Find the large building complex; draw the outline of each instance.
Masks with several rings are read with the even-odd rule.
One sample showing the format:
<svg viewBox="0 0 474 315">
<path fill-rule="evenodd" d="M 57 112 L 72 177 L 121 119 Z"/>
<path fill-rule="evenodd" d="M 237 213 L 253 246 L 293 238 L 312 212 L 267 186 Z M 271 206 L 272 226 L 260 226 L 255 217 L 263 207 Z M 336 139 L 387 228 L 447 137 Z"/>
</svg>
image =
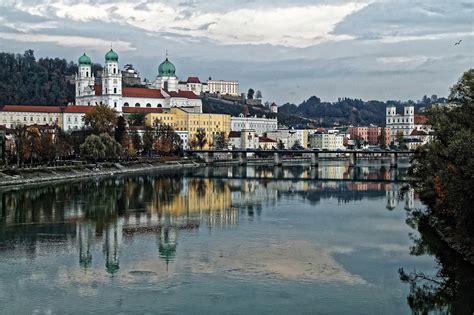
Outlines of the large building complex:
<svg viewBox="0 0 474 315">
<path fill-rule="evenodd" d="M 278 122 L 277 118 L 268 118 L 264 116 L 263 117 L 251 116 L 245 117 L 244 114 L 241 114 L 237 117 L 231 117 L 231 130 L 239 132 L 245 129 L 247 130 L 251 129 L 254 130 L 257 135 L 262 135 L 267 132 L 276 131 L 278 128 Z"/>
<path fill-rule="evenodd" d="M 362 141 L 366 142 L 370 145 L 380 145 L 380 142 L 382 131 L 385 135 L 385 141 L 384 145 L 388 146 L 391 142 L 392 137 L 391 134 L 391 129 L 386 127 L 366 126 L 356 127 L 348 127 L 348 133 L 350 134 L 350 138 L 355 140 L 358 139 Z"/>
<path fill-rule="evenodd" d="M 402 132 L 404 136 L 410 135 L 412 131 L 415 127 L 415 113 L 414 106 L 410 105 L 404 107 L 403 114 L 398 114 L 395 106 L 388 106 L 386 109 L 386 127 L 390 128 L 392 137 L 396 137 L 397 133 Z"/>
</svg>

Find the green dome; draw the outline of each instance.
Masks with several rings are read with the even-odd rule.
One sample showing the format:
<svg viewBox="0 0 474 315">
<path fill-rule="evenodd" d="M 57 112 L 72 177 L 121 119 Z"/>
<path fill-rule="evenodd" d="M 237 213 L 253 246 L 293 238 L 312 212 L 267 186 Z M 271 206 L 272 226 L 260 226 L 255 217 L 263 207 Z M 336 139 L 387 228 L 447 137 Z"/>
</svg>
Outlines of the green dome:
<svg viewBox="0 0 474 315">
<path fill-rule="evenodd" d="M 78 63 L 79 61 L 79 65 L 91 65 L 91 61 L 90 57 L 88 57 L 85 53 L 79 58 Z"/>
<path fill-rule="evenodd" d="M 162 63 L 160 64 L 158 69 L 159 75 L 160 76 L 175 76 L 176 69 L 174 65 L 166 58 L 166 60 Z"/>
<path fill-rule="evenodd" d="M 113 61 L 117 62 L 118 60 L 118 54 L 111 49 L 110 50 L 110 51 L 106 53 L 105 58 L 106 61 Z"/>
</svg>

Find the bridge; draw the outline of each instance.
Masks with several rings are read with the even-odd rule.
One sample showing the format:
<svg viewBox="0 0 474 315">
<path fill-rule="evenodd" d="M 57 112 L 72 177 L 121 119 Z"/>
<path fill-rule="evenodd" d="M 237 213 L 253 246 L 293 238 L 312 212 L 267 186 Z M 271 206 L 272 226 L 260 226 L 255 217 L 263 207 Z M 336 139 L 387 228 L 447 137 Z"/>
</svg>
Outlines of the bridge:
<svg viewBox="0 0 474 315">
<path fill-rule="evenodd" d="M 198 154 L 203 156 L 206 164 L 210 164 L 214 163 L 214 156 L 217 154 L 231 154 L 233 159 L 237 158 L 239 165 L 245 165 L 247 162 L 247 155 L 252 154 L 258 157 L 261 156 L 269 156 L 273 155 L 273 164 L 276 166 L 281 166 L 283 161 L 283 156 L 289 156 L 302 155 L 310 158 L 310 166 L 317 166 L 319 163 L 319 154 L 341 154 L 345 155 L 349 154 L 349 162 L 352 167 L 357 165 L 358 156 L 390 157 L 390 167 L 396 168 L 398 164 L 398 157 L 403 156 L 412 156 L 415 151 L 403 150 L 380 150 L 376 151 L 354 150 L 278 150 L 271 150 L 249 149 L 245 150 L 241 149 L 235 150 L 225 150 L 184 150 L 185 154 L 192 155 Z"/>
</svg>

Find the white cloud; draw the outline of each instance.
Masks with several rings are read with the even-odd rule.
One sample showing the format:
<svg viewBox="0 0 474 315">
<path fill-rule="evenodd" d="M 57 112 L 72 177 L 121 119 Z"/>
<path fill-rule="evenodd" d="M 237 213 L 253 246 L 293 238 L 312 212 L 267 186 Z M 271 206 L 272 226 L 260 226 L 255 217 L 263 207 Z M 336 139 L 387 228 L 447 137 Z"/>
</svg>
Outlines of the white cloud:
<svg viewBox="0 0 474 315">
<path fill-rule="evenodd" d="M 456 33 L 434 33 L 426 35 L 413 35 L 409 34 L 393 36 L 392 35 L 384 36 L 379 40 L 383 43 L 396 43 L 410 41 L 429 40 L 433 40 L 452 39 L 453 43 L 464 37 L 474 36 L 474 32 L 458 32 Z"/>
<path fill-rule="evenodd" d="M 58 18 L 82 22 L 97 21 L 119 23 L 136 27 L 151 32 L 163 32 L 181 35 L 206 38 L 221 44 L 264 44 L 279 45 L 291 47 L 306 47 L 324 42 L 345 40 L 353 38 L 345 34 L 337 35 L 331 34 L 337 24 L 347 16 L 365 7 L 369 3 L 362 3 L 350 2 L 345 4 L 331 5 L 313 5 L 286 7 L 264 7 L 253 9 L 240 8 L 223 12 L 206 12 L 197 10 L 190 12 L 185 9 L 169 5 L 163 2 L 149 2 L 145 1 L 131 2 L 127 1 L 108 3 L 93 4 L 87 1 L 78 3 L 61 0 L 50 0 L 37 5 L 33 5 L 20 2 L 15 4 L 15 8 L 31 14 L 51 18 L 53 13 Z"/>
<path fill-rule="evenodd" d="M 95 51 L 104 52 L 110 47 L 110 41 L 97 38 L 84 37 L 78 36 L 70 36 L 48 35 L 36 34 L 16 33 L 0 32 L 0 38 L 6 40 L 13 40 L 21 42 L 34 43 L 34 42 L 51 43 L 65 47 L 71 47 L 86 48 Z M 122 51 L 132 51 L 137 49 L 128 42 L 120 41 L 114 41 L 113 44 L 115 49 Z"/>
</svg>

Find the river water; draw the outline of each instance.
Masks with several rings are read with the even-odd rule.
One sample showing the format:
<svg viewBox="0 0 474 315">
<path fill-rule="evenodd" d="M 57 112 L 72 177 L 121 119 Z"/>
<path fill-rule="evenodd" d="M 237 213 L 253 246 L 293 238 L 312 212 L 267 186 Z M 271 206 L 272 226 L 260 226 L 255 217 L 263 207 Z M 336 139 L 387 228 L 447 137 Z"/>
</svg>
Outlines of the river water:
<svg viewBox="0 0 474 315">
<path fill-rule="evenodd" d="M 416 288 L 401 280 L 399 269 L 409 272 L 416 271 L 435 278 L 441 267 L 437 251 L 416 252 L 425 240 L 407 221 L 414 209 L 422 207 L 412 190 L 401 193 L 407 169 L 391 170 L 377 162 L 351 169 L 343 162 L 323 162 L 318 169 L 302 166 L 269 167 L 265 166 L 217 167 L 101 178 L 0 190 L 0 314 L 170 313 L 217 314 L 239 313 L 406 314 L 420 309 Z M 421 301 L 427 310 L 450 310 L 449 296 L 447 302 L 430 306 L 430 301 Z M 461 298 L 469 300 L 471 292 Z"/>
</svg>

